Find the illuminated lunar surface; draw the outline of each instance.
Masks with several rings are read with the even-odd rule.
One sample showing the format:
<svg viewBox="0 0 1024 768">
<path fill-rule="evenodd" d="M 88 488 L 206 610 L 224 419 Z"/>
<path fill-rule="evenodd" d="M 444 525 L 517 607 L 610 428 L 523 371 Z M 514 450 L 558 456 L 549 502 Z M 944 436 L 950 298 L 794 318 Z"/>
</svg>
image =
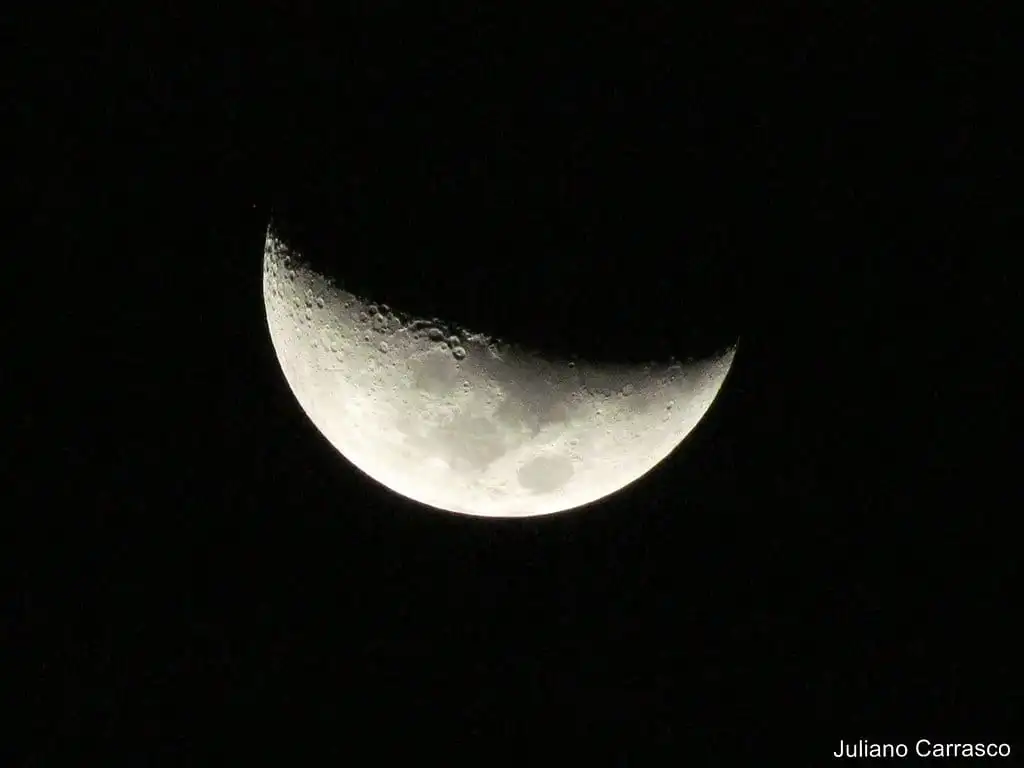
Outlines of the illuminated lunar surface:
<svg viewBox="0 0 1024 768">
<path fill-rule="evenodd" d="M 431 319 L 415 318 L 346 291 L 311 268 L 269 230 L 264 253 L 263 289 L 270 336 L 286 380 L 303 410 L 328 441 L 356 468 L 400 495 L 445 511 L 487 517 L 522 517 L 550 514 L 582 506 L 616 492 L 651 470 L 677 447 L 704 416 L 721 387 L 731 365 L 736 347 L 701 362 L 628 366 L 548 359 L 494 339 Z"/>
</svg>

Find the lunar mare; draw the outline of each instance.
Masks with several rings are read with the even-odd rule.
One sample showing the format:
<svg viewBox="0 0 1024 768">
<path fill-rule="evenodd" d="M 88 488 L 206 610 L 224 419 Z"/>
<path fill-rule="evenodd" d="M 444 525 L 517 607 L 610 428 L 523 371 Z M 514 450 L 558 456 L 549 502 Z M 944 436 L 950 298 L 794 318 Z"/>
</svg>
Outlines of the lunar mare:
<svg viewBox="0 0 1024 768">
<path fill-rule="evenodd" d="M 436 319 L 414 318 L 350 292 L 314 271 L 269 229 L 264 252 L 263 289 L 270 337 L 288 385 L 310 420 L 344 457 L 371 478 L 406 497 L 442 510 L 475 516 L 508 517 L 544 515 L 579 507 L 616 492 L 651 470 L 681 443 L 707 412 L 731 366 L 736 347 L 702 362 L 619 366 L 546 358 Z"/>
</svg>

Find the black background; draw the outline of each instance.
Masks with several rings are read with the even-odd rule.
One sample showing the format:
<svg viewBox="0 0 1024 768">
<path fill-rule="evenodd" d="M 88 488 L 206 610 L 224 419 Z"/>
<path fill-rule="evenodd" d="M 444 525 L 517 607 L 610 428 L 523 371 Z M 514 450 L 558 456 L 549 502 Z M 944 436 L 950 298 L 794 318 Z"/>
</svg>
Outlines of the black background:
<svg viewBox="0 0 1024 768">
<path fill-rule="evenodd" d="M 1001 19 L 749 12 L 696 17 L 679 8 L 598 6 L 586 15 L 409 10 L 386 5 L 186 19 L 169 10 L 130 20 L 89 10 L 15 34 L 29 84 L 10 101 L 10 122 L 43 144 L 16 173 L 47 280 L 73 285 L 71 299 L 48 304 L 64 354 L 28 364 L 39 380 L 15 423 L 37 437 L 48 416 L 58 423 L 25 536 L 18 527 L 14 598 L 7 616 L 20 715 L 15 765 L 79 764 L 85 754 L 245 760 L 256 754 L 354 759 L 360 743 L 444 758 L 467 746 L 485 760 L 525 747 L 537 759 L 623 764 L 827 763 L 840 741 L 1011 740 L 1011 499 L 1008 413 L 997 392 L 1010 374 L 1010 198 L 1002 192 L 1014 158 L 999 79 L 1010 43 Z M 263 240 L 271 216 L 312 259 L 380 300 L 557 351 L 614 359 L 699 355 L 740 338 L 734 369 L 709 415 L 671 458 L 636 484 L 589 508 L 550 518 L 502 522 L 452 517 L 397 497 L 348 465 L 309 423 L 283 381 L 266 330 L 259 282 Z"/>
</svg>

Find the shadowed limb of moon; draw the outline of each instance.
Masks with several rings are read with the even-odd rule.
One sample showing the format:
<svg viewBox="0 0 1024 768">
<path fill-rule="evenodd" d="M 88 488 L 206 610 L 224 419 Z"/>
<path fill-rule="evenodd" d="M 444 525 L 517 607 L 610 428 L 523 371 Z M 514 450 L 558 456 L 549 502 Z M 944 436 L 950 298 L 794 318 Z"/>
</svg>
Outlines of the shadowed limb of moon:
<svg viewBox="0 0 1024 768">
<path fill-rule="evenodd" d="M 268 230 L 263 265 L 264 300 L 271 339 L 287 383 L 310 420 L 343 456 L 369 476 L 403 496 L 446 511 L 479 516 L 504 517 L 544 515 L 575 508 L 610 495 L 648 472 L 676 448 L 707 412 L 730 368 L 736 347 L 700 362 L 624 366 L 549 359 L 495 339 L 431 319 L 412 317 L 337 287 Z"/>
</svg>

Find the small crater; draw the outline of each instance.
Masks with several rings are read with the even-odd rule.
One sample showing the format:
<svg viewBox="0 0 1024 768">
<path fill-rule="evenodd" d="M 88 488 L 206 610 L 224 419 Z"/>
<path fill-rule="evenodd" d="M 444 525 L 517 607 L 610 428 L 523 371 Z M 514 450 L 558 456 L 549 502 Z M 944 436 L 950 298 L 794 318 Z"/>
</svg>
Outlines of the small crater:
<svg viewBox="0 0 1024 768">
<path fill-rule="evenodd" d="M 389 349 L 389 345 L 385 341 L 381 341 L 378 348 L 381 353 L 388 353 Z"/>
<path fill-rule="evenodd" d="M 534 493 L 550 493 L 564 487 L 574 474 L 574 468 L 571 460 L 562 456 L 538 456 L 522 465 L 517 472 L 518 481 L 522 487 Z"/>
<path fill-rule="evenodd" d="M 632 384 L 626 384 L 620 391 L 621 396 L 629 396 L 634 392 L 634 388 Z"/>
<path fill-rule="evenodd" d="M 444 335 L 442 331 L 435 327 L 429 329 L 428 334 L 428 338 L 432 341 L 439 341 L 443 339 Z"/>
<path fill-rule="evenodd" d="M 447 343 L 449 347 L 454 348 L 460 346 L 460 338 L 456 335 L 452 335 L 447 339 Z"/>
<path fill-rule="evenodd" d="M 459 346 L 455 346 L 452 351 L 452 353 L 456 360 L 463 360 L 466 356 L 466 351 L 463 347 Z"/>
<path fill-rule="evenodd" d="M 377 306 L 378 305 L 372 304 L 368 306 L 368 311 L 370 315 L 377 315 L 379 311 L 379 310 Z"/>
<path fill-rule="evenodd" d="M 324 299 L 321 297 L 317 297 L 316 301 L 317 305 L 320 309 L 324 307 Z"/>
</svg>

